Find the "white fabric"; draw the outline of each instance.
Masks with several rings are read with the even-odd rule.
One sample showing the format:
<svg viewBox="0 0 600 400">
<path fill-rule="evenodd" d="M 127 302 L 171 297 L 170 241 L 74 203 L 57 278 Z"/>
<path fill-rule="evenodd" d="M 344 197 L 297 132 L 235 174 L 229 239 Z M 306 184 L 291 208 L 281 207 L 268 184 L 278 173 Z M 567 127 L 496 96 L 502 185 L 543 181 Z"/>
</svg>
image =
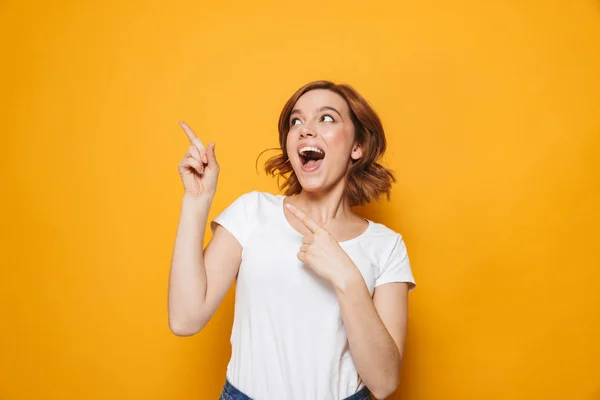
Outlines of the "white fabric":
<svg viewBox="0 0 600 400">
<path fill-rule="evenodd" d="M 241 196 L 215 218 L 211 225 L 213 231 L 217 223 L 232 233 L 242 246 L 242 260 L 237 278 L 234 320 L 231 338 L 232 354 L 227 369 L 227 378 L 231 384 L 252 398 L 258 400 L 286 399 L 291 400 L 299 399 L 340 400 L 352 395 L 364 386 L 356 370 L 351 356 L 338 302 L 333 288 L 296 258 L 303 236 L 291 226 L 285 217 L 283 206 L 284 196 L 254 191 Z M 372 296 L 375 287 L 388 282 L 410 282 L 410 291 L 415 286 L 405 245 L 401 235 L 380 224 L 370 221 L 367 230 L 356 238 L 340 243 L 360 270 Z"/>
</svg>

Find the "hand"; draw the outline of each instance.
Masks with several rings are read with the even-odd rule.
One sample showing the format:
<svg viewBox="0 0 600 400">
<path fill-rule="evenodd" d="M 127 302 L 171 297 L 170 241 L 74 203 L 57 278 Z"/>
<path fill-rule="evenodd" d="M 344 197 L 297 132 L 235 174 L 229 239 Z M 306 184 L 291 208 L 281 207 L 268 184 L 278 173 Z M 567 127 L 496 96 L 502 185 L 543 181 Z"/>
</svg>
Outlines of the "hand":
<svg viewBox="0 0 600 400">
<path fill-rule="evenodd" d="M 203 196 L 213 197 L 216 189 L 219 171 L 219 166 L 216 160 L 214 148 L 216 143 L 211 142 L 206 150 L 202 142 L 185 122 L 181 121 L 180 125 L 186 133 L 191 144 L 183 159 L 180 163 L 178 168 L 184 187 L 186 195 L 196 198 Z"/>
<path fill-rule="evenodd" d="M 345 280 L 353 276 L 358 270 L 355 264 L 339 244 L 332 234 L 320 226 L 303 212 L 290 204 L 285 204 L 288 211 L 298 219 L 311 233 L 302 238 L 302 245 L 297 255 L 298 259 L 308 266 L 321 277 L 333 284 L 335 286 L 341 286 Z"/>
</svg>

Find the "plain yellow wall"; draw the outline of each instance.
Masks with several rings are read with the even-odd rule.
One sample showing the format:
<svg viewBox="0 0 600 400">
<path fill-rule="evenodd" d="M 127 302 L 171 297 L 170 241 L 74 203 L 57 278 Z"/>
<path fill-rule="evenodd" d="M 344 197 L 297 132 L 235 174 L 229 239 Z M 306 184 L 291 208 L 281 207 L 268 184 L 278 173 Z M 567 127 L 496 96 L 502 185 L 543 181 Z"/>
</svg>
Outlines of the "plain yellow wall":
<svg viewBox="0 0 600 400">
<path fill-rule="evenodd" d="M 263 149 L 277 145 L 276 122 L 283 103 L 301 85 L 316 78 L 352 83 L 379 111 L 389 136 L 389 150 L 383 162 L 398 174 L 391 199 L 360 211 L 404 234 L 419 288 L 410 295 L 410 323 L 402 386 L 393 399 L 427 400 L 450 399 L 600 399 L 600 4 L 596 1 L 417 1 L 369 4 L 362 1 L 242 2 L 138 1 L 3 1 L 0 5 L 1 83 L 0 90 L 2 227 L 0 293 L 0 399 L 217 399 L 228 359 L 233 300 L 232 290 L 205 331 L 193 338 L 177 338 L 168 331 L 166 306 L 167 280 L 182 191 L 176 167 L 189 144 L 176 122 L 184 118 L 206 142 L 214 140 L 222 171 L 211 217 L 242 193 L 255 189 L 277 192 L 276 181 L 254 171 L 255 158 Z"/>
</svg>

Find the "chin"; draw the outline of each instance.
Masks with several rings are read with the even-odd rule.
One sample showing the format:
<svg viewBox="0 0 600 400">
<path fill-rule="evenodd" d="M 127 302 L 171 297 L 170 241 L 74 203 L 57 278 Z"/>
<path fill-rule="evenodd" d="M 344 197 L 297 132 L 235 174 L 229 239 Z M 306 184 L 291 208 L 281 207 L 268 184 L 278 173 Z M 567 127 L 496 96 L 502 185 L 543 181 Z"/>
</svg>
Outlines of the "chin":
<svg viewBox="0 0 600 400">
<path fill-rule="evenodd" d="M 338 185 L 339 181 L 330 182 L 332 181 L 327 180 L 325 176 L 300 177 L 296 174 L 303 192 L 311 193 L 315 194 L 328 192 Z"/>
<path fill-rule="evenodd" d="M 323 179 L 312 177 L 307 179 L 305 178 L 298 178 L 298 179 L 303 191 L 310 192 L 318 192 L 326 190 L 327 186 Z"/>
<path fill-rule="evenodd" d="M 295 175 L 298 180 L 303 191 L 314 193 L 325 192 L 335 186 L 335 182 L 331 182 L 327 177 L 331 175 L 327 173 L 327 165 L 322 165 L 317 171 L 309 172 L 303 170 L 302 165 L 294 163 L 292 165 Z"/>
</svg>

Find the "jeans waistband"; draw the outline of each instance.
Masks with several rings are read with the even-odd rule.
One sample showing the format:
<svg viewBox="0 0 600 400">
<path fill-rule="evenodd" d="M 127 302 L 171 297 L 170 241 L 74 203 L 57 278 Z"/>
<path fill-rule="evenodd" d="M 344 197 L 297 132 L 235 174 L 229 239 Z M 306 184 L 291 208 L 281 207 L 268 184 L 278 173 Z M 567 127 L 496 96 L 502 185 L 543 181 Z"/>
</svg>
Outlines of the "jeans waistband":
<svg viewBox="0 0 600 400">
<path fill-rule="evenodd" d="M 221 396 L 219 400 L 252 400 L 251 398 L 243 393 L 235 387 L 227 380 L 226 380 Z M 360 390 L 356 393 L 342 400 L 371 400 L 370 392 L 366 386 Z"/>
</svg>

